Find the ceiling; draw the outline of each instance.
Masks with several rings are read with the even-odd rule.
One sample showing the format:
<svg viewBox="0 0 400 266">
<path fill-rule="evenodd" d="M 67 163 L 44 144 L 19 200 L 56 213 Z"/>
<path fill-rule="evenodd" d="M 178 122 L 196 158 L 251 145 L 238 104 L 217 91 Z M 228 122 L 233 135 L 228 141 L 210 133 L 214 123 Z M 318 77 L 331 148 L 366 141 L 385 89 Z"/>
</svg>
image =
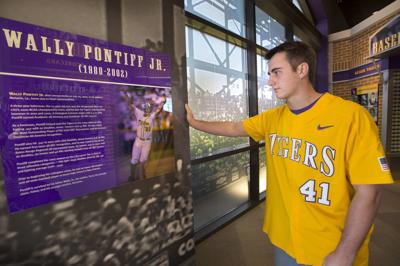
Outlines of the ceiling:
<svg viewBox="0 0 400 266">
<path fill-rule="evenodd" d="M 393 0 L 336 0 L 338 6 L 350 28 L 354 26 L 359 23 L 373 14 L 373 12 L 378 11 L 395 1 Z"/>
<path fill-rule="evenodd" d="M 323 5 L 328 19 L 328 23 L 329 33 L 333 33 L 344 30 L 349 29 L 353 27 L 367 18 L 373 15 L 373 13 L 380 10 L 396 0 L 322 0 Z M 306 0 L 308 4 L 312 4 L 311 1 L 317 1 L 315 0 Z M 314 17 L 317 14 L 313 14 Z"/>
</svg>

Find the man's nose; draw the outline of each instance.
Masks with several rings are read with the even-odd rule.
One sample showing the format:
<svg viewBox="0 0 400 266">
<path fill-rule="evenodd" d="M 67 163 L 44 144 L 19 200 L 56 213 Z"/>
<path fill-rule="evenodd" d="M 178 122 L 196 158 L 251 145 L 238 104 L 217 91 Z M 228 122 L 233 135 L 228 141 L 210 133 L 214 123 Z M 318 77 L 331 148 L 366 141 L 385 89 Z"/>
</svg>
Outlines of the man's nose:
<svg viewBox="0 0 400 266">
<path fill-rule="evenodd" d="M 267 81 L 267 85 L 269 86 L 273 86 L 274 82 L 272 78 L 269 78 Z"/>
</svg>

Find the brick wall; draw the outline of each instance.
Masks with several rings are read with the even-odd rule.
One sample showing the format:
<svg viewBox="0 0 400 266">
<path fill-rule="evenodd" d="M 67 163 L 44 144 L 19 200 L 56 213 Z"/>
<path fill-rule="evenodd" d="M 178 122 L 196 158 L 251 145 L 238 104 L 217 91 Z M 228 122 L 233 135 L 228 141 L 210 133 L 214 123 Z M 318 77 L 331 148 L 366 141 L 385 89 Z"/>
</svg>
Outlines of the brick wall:
<svg viewBox="0 0 400 266">
<path fill-rule="evenodd" d="M 395 16 L 393 15 L 371 25 L 366 29 L 348 38 L 330 42 L 330 68 L 332 72 L 347 70 L 371 62 L 371 60 L 366 59 L 369 55 L 369 37 Z M 353 88 L 375 83 L 381 83 L 381 79 L 379 74 L 349 81 L 333 83 L 331 87 L 333 94 L 349 100 L 351 100 L 351 89 Z M 380 84 L 379 89 L 378 123 L 379 129 L 381 129 L 382 113 L 382 89 Z"/>
</svg>

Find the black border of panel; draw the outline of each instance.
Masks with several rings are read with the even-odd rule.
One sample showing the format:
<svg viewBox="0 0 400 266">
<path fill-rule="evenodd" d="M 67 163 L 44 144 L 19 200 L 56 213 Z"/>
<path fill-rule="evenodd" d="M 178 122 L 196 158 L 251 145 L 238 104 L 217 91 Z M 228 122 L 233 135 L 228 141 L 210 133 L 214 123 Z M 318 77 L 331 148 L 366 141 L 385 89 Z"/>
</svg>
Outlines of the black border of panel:
<svg viewBox="0 0 400 266">
<path fill-rule="evenodd" d="M 249 117 L 253 116 L 258 114 L 258 92 L 257 75 L 256 40 L 255 25 L 256 27 L 255 14 L 255 0 L 246 0 L 245 3 L 246 27 L 246 35 L 249 41 L 249 46 L 247 50 L 248 95 Z M 258 143 L 250 138 L 250 146 L 255 148 L 250 149 L 250 173 L 249 196 L 250 201 L 255 202 L 259 202 L 259 152 Z"/>
</svg>

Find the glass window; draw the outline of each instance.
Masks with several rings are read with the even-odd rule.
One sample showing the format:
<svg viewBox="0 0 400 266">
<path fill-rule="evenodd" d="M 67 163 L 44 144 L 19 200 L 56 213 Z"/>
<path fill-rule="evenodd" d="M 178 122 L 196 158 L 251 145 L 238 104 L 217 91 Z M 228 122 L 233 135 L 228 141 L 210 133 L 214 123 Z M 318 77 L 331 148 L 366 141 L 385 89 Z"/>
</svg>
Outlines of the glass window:
<svg viewBox="0 0 400 266">
<path fill-rule="evenodd" d="M 239 121 L 248 117 L 248 103 L 246 73 L 246 50 L 191 28 L 186 27 L 187 57 L 187 69 L 188 101 L 193 111 L 196 118 L 209 121 Z M 247 146 L 249 142 L 248 138 L 233 138 L 213 136 L 190 128 L 190 138 L 191 158 L 194 159 L 220 153 Z"/>
<path fill-rule="evenodd" d="M 185 10 L 203 18 L 209 21 L 235 33 L 245 38 L 245 15 L 244 0 L 185 0 Z"/>
<path fill-rule="evenodd" d="M 273 108 L 280 105 L 284 104 L 286 102 L 283 100 L 281 100 L 276 97 L 272 87 L 267 84 L 268 80 L 268 67 L 267 60 L 263 56 L 257 55 L 257 67 L 258 101 L 258 110 L 260 114 L 265 111 Z"/>
<path fill-rule="evenodd" d="M 276 46 L 282 43 L 286 40 L 285 35 L 285 28 L 274 19 L 270 16 L 257 7 L 256 8 L 256 42 L 257 44 L 266 48 L 271 49 Z"/>
<path fill-rule="evenodd" d="M 302 9 L 300 4 L 298 0 L 292 0 L 292 2 L 303 14 L 304 12 Z"/>
<path fill-rule="evenodd" d="M 248 183 L 249 177 L 249 152 L 245 152 L 227 157 L 192 166 L 192 184 L 194 204 L 194 225 L 196 230 L 221 217 L 230 211 L 238 207 L 242 204 L 248 201 L 249 195 L 249 187 Z"/>
<path fill-rule="evenodd" d="M 266 191 L 267 183 L 267 175 L 266 158 L 265 147 L 260 147 L 259 154 L 259 193 Z"/>
<path fill-rule="evenodd" d="M 303 40 L 299 37 L 295 35 L 293 35 L 293 40 L 296 41 L 301 41 Z"/>
</svg>

